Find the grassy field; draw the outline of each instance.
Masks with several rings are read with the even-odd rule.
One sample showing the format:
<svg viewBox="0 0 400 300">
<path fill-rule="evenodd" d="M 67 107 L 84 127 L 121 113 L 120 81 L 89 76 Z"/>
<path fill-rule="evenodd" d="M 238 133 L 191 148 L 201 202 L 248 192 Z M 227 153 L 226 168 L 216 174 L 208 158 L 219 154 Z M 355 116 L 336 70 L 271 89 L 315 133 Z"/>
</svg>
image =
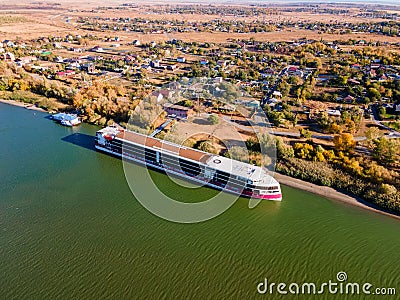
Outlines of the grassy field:
<svg viewBox="0 0 400 300">
<path fill-rule="evenodd" d="M 27 18 L 23 16 L 13 15 L 7 15 L 1 16 L 0 14 L 0 25 L 7 24 L 23 23 L 28 21 L 28 19 Z"/>
<path fill-rule="evenodd" d="M 400 131 L 400 121 L 396 121 L 398 122 L 390 122 L 389 121 L 388 126 L 398 131 Z"/>
</svg>

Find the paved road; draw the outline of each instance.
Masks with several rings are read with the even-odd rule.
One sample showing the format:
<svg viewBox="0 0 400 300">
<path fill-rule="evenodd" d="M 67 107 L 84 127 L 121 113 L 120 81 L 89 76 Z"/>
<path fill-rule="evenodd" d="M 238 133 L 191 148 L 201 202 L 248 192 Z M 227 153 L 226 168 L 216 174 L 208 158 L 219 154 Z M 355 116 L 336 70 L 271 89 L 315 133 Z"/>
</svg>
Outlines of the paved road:
<svg viewBox="0 0 400 300">
<path fill-rule="evenodd" d="M 287 132 L 277 131 L 271 131 L 270 134 L 281 136 L 294 137 L 300 138 L 300 134 Z M 333 135 L 314 134 L 312 134 L 312 138 L 327 140 L 331 140 L 333 139 Z M 361 141 L 366 140 L 366 137 L 364 136 L 360 137 L 354 137 L 355 141 Z"/>
<path fill-rule="evenodd" d="M 119 75 L 115 75 L 109 78 L 107 78 L 101 81 L 105 82 L 110 80 L 115 79 L 122 77 L 122 74 L 117 74 Z"/>
<path fill-rule="evenodd" d="M 171 123 L 172 119 L 169 119 L 166 121 L 160 126 L 152 132 L 152 133 L 148 136 L 153 137 L 159 133 L 170 123 Z"/>
<path fill-rule="evenodd" d="M 385 129 L 395 133 L 397 133 L 397 131 L 392 128 L 389 127 L 383 124 L 379 119 L 378 113 L 375 105 L 373 105 L 371 109 L 372 111 L 372 115 L 374 123 L 379 127 L 383 129 Z"/>
<path fill-rule="evenodd" d="M 371 109 L 372 111 L 373 122 L 379 127 L 382 129 L 385 129 L 390 131 L 390 133 L 385 136 L 388 138 L 400 138 L 400 132 L 399 132 L 392 128 L 385 125 L 384 124 L 384 123 L 379 120 L 378 113 L 375 105 L 373 105 Z"/>
<path fill-rule="evenodd" d="M 43 75 L 41 75 L 33 73 L 32 75 L 31 73 L 31 77 L 32 77 L 40 81 L 41 81 L 45 80 L 43 79 Z"/>
<path fill-rule="evenodd" d="M 280 72 L 277 79 L 276 80 L 274 85 L 270 90 L 266 96 L 261 100 L 261 107 L 263 107 L 271 97 L 273 93 L 274 92 L 281 81 L 283 75 L 286 74 L 288 67 L 284 67 Z"/>
<path fill-rule="evenodd" d="M 252 127 L 239 124 L 235 122 L 231 121 L 229 116 L 223 116 L 223 120 L 228 123 L 244 131 L 251 132 L 260 132 L 257 129 Z M 295 133 L 283 131 L 274 131 L 270 129 L 271 130 L 267 130 L 267 133 L 278 136 L 282 136 L 296 138 L 300 138 L 300 134 L 299 133 Z M 255 120 L 254 125 L 257 126 L 266 126 L 265 122 L 263 122 L 264 118 L 260 115 L 256 115 L 254 118 Z M 315 134 L 314 134 L 310 137 L 318 139 L 331 140 L 333 139 L 333 135 Z M 357 141 L 361 141 L 366 140 L 366 136 L 353 138 Z M 400 138 L 400 134 L 396 135 L 393 135 L 389 137 L 396 138 Z"/>
</svg>

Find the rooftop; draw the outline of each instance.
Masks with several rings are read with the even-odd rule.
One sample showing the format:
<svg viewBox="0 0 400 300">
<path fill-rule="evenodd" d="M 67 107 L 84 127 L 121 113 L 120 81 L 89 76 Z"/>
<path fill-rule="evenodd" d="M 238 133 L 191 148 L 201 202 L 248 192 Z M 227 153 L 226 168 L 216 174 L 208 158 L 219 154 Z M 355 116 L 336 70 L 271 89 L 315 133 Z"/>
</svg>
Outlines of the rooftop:
<svg viewBox="0 0 400 300">
<path fill-rule="evenodd" d="M 167 141 L 163 141 L 156 138 L 149 137 L 145 135 L 125 130 L 125 131 L 119 133 L 116 137 L 124 140 L 146 145 L 148 147 L 156 148 L 161 149 L 165 151 L 171 152 L 179 156 L 196 161 L 205 162 L 211 154 L 204 152 L 198 151 L 191 148 L 186 147 L 171 143 Z"/>
<path fill-rule="evenodd" d="M 58 114 L 54 114 L 51 116 L 53 120 L 59 121 L 63 120 L 70 121 L 77 119 L 79 117 L 75 114 L 61 113 L 56 113 Z"/>
<path fill-rule="evenodd" d="M 184 106 L 183 106 L 170 103 L 166 103 L 162 106 L 165 108 L 167 108 L 183 111 L 188 111 L 192 109 Z"/>
</svg>

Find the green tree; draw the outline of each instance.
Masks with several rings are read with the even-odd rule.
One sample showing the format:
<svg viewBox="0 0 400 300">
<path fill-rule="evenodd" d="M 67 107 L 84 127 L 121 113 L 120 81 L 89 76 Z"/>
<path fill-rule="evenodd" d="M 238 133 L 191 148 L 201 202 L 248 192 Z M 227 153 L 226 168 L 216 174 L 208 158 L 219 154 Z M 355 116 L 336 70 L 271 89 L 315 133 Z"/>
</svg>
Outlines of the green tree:
<svg viewBox="0 0 400 300">
<path fill-rule="evenodd" d="M 218 154 L 218 151 L 214 146 L 212 142 L 207 140 L 208 141 L 203 141 L 199 144 L 198 149 L 202 151 L 214 154 Z"/>
<path fill-rule="evenodd" d="M 381 94 L 376 88 L 372 88 L 372 87 L 368 89 L 368 92 L 369 98 L 373 100 L 374 101 L 380 100 L 381 98 Z"/>
<path fill-rule="evenodd" d="M 281 92 L 283 97 L 287 96 L 289 93 L 290 89 L 290 85 L 286 82 L 286 78 L 282 78 L 282 79 L 278 86 L 278 90 Z"/>
<path fill-rule="evenodd" d="M 294 151 L 292 146 L 286 144 L 281 137 L 277 137 L 276 140 L 276 149 L 277 157 L 285 159 L 286 158 L 294 157 Z"/>
<path fill-rule="evenodd" d="M 213 114 L 209 115 L 208 120 L 208 121 L 211 125 L 215 125 L 219 123 L 219 117 L 217 116 L 218 115 Z"/>
<path fill-rule="evenodd" d="M 312 135 L 311 131 L 307 129 L 301 128 L 299 129 L 300 135 L 300 137 L 303 138 L 310 139 Z"/>
<path fill-rule="evenodd" d="M 367 147 L 371 149 L 373 149 L 375 144 L 374 145 L 374 140 L 378 139 L 378 138 L 382 137 L 383 134 L 382 133 L 377 127 L 371 127 L 365 132 Z"/>
<path fill-rule="evenodd" d="M 383 163 L 388 164 L 392 163 L 396 161 L 398 156 L 400 153 L 400 142 L 396 139 L 388 139 L 384 137 L 379 138 L 373 141 L 375 145 L 373 152 L 373 156 L 379 161 Z"/>
<path fill-rule="evenodd" d="M 268 120 L 275 126 L 277 127 L 281 125 L 282 124 L 282 120 L 283 114 L 280 112 L 270 110 L 268 111 L 267 112 Z"/>
<path fill-rule="evenodd" d="M 318 121 L 317 121 L 319 126 L 323 129 L 327 129 L 330 125 L 332 122 L 332 121 L 327 113 L 328 112 L 322 112 L 319 116 Z"/>
<path fill-rule="evenodd" d="M 395 186 L 388 184 L 381 184 L 380 189 L 379 188 L 380 192 L 381 192 L 387 195 L 396 194 L 397 192 L 397 190 Z"/>
<path fill-rule="evenodd" d="M 181 105 L 185 107 L 193 107 L 193 102 L 191 100 L 185 99 L 187 100 L 184 100 L 178 103 Z"/>
</svg>

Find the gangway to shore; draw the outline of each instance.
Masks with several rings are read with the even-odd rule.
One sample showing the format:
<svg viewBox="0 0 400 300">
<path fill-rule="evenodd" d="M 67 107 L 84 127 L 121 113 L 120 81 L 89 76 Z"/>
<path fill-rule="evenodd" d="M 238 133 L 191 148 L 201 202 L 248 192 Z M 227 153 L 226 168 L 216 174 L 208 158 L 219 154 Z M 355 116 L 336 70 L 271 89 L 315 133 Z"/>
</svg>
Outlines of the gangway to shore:
<svg viewBox="0 0 400 300">
<path fill-rule="evenodd" d="M 148 136 L 153 137 L 162 131 L 162 130 L 173 120 L 169 119 L 165 122 L 151 133 L 151 134 Z"/>
</svg>

